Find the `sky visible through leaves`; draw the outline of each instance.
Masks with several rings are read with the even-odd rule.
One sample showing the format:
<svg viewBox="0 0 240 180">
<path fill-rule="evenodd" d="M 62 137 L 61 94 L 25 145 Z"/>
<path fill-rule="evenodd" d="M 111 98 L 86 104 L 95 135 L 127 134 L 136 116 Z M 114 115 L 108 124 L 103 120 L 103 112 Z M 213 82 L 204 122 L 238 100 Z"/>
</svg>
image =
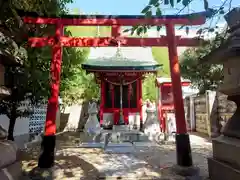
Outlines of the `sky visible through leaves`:
<svg viewBox="0 0 240 180">
<path fill-rule="evenodd" d="M 114 0 L 116 1 L 110 0 L 90 0 L 86 1 L 78 0 L 74 0 L 74 3 L 68 6 L 69 9 L 79 8 L 82 11 L 86 13 L 92 13 L 97 12 L 101 14 L 114 14 L 118 15 L 122 14 L 127 15 L 135 15 L 140 14 L 141 10 L 148 4 L 148 0 Z M 203 11 L 204 9 L 203 1 L 201 0 L 193 0 L 193 1 L 190 5 L 189 10 L 187 7 L 186 9 L 182 11 L 182 13 L 195 12 Z M 175 7 L 176 8 L 172 8 L 169 6 L 162 6 L 163 14 L 174 14 L 176 13 L 183 7 L 181 3 L 180 4 Z M 209 0 L 209 7 L 218 7 L 222 5 L 223 1 L 224 0 Z M 235 6 L 240 5 L 240 1 L 238 0 L 233 0 L 232 2 L 232 6 Z M 226 7 L 227 7 L 229 3 L 226 3 Z"/>
<path fill-rule="evenodd" d="M 74 9 L 78 9 L 82 12 L 86 14 L 94 14 L 99 13 L 97 14 L 116 15 L 137 15 L 141 14 L 142 9 L 148 4 L 149 0 L 130 0 L 132 1 L 126 0 L 90 0 L 86 1 L 78 0 L 73 0 L 73 3 L 68 5 L 68 9 L 70 10 L 70 14 Z M 162 14 L 168 15 L 173 14 L 185 14 L 199 12 L 204 11 L 204 5 L 203 0 L 192 0 L 192 1 L 188 7 L 184 8 L 183 7 L 182 3 L 177 4 L 173 9 L 170 5 L 161 5 Z M 240 5 L 240 1 L 238 0 L 208 0 L 210 9 L 211 8 L 217 8 L 221 7 L 224 2 L 224 7 L 228 12 L 229 8 L 235 7 Z M 209 20 L 204 26 L 205 27 L 214 26 L 217 24 L 222 24 L 226 22 L 224 20 L 221 16 L 220 20 L 218 17 L 213 20 Z M 204 27 L 202 26 L 200 27 L 191 27 L 191 29 L 198 29 Z M 231 1 L 231 5 L 230 7 L 230 3 Z"/>
</svg>

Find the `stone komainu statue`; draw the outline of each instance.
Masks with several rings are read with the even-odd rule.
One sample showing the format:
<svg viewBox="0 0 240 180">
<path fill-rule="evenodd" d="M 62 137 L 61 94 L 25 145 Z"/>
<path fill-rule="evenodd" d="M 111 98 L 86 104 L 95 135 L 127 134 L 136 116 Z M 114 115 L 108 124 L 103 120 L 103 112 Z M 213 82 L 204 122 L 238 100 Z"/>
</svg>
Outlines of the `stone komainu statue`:
<svg viewBox="0 0 240 180">
<path fill-rule="evenodd" d="M 98 110 L 97 105 L 95 102 L 89 102 L 88 111 L 89 116 L 85 125 L 84 130 L 84 131 L 90 135 L 95 135 L 100 133 L 101 129 L 100 124 L 97 117 Z"/>
</svg>

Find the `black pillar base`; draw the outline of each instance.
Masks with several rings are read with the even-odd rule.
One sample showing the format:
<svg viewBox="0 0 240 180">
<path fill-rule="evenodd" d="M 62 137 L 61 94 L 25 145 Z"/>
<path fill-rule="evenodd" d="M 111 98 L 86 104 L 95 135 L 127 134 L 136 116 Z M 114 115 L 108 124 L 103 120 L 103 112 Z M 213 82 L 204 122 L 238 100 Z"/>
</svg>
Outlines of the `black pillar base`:
<svg viewBox="0 0 240 180">
<path fill-rule="evenodd" d="M 53 167 L 54 163 L 54 153 L 55 149 L 56 137 L 55 135 L 51 136 L 44 136 L 42 141 L 41 148 L 41 152 L 38 163 L 38 167 L 41 168 L 49 168 Z"/>
<path fill-rule="evenodd" d="M 192 159 L 191 148 L 190 144 L 189 135 L 187 134 L 176 134 L 176 145 L 177 161 L 177 165 L 180 166 L 185 167 L 189 167 L 193 165 Z"/>
</svg>

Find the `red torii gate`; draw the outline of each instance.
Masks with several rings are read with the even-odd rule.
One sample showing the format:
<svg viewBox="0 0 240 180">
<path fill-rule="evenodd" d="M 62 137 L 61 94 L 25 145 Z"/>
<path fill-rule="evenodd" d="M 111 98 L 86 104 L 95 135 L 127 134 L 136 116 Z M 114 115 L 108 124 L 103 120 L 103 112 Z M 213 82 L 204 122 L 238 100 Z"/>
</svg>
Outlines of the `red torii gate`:
<svg viewBox="0 0 240 180">
<path fill-rule="evenodd" d="M 198 39 L 186 38 L 182 38 L 178 36 L 175 36 L 175 25 L 200 25 L 205 23 L 207 12 L 176 16 L 172 15 L 162 16 L 154 16 L 150 18 L 141 15 L 135 16 L 122 15 L 118 16 L 92 15 L 64 15 L 60 17 L 45 17 L 37 16 L 32 13 L 24 13 L 23 18 L 25 23 L 38 24 L 48 24 L 55 25 L 55 36 L 49 37 L 33 37 L 29 38 L 29 44 L 34 47 L 52 46 L 51 77 L 51 96 L 48 102 L 44 137 L 42 143 L 42 152 L 39 159 L 38 166 L 41 168 L 49 168 L 53 166 L 54 162 L 54 157 L 56 126 L 55 122 L 58 105 L 58 100 L 61 68 L 62 56 L 62 47 L 99 47 L 118 46 L 118 42 L 120 41 L 122 46 L 167 46 L 169 50 L 170 66 L 172 83 L 177 131 L 176 139 L 177 165 L 187 167 L 192 166 L 192 158 L 189 137 L 187 133 L 182 96 L 181 84 L 179 66 L 177 50 L 177 46 L 195 46 L 199 44 Z M 137 25 L 153 25 L 157 26 L 162 25 L 166 26 L 167 35 L 155 38 L 139 38 L 121 37 L 120 26 L 135 26 Z M 111 26 L 112 28 L 111 37 L 96 37 L 92 38 L 70 37 L 63 36 L 64 26 Z"/>
</svg>

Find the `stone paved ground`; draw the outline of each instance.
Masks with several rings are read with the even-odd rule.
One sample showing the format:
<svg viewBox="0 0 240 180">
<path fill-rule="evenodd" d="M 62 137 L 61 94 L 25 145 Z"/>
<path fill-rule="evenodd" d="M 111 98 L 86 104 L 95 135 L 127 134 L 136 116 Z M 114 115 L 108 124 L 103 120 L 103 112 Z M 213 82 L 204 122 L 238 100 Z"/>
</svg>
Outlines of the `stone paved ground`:
<svg viewBox="0 0 240 180">
<path fill-rule="evenodd" d="M 79 137 L 79 133 L 65 133 L 58 136 L 57 140 L 56 163 L 50 176 L 45 173 L 45 179 L 64 180 L 62 179 L 72 180 L 87 179 L 85 180 L 104 179 L 160 179 L 169 180 L 173 179 L 180 180 L 184 178 L 173 174 L 168 167 L 172 165 L 176 162 L 175 145 L 161 145 L 153 147 L 136 147 L 135 153 L 115 154 L 104 153 L 102 149 L 84 148 L 75 147 L 81 140 Z M 199 167 L 200 166 L 202 179 L 206 179 L 208 175 L 207 168 L 207 163 L 206 159 L 211 153 L 211 143 L 207 141 L 207 140 L 196 135 L 190 135 L 191 140 L 194 164 Z M 24 172 L 28 173 L 37 167 L 37 158 L 39 154 L 39 146 L 27 150 L 21 154 Z"/>
</svg>

